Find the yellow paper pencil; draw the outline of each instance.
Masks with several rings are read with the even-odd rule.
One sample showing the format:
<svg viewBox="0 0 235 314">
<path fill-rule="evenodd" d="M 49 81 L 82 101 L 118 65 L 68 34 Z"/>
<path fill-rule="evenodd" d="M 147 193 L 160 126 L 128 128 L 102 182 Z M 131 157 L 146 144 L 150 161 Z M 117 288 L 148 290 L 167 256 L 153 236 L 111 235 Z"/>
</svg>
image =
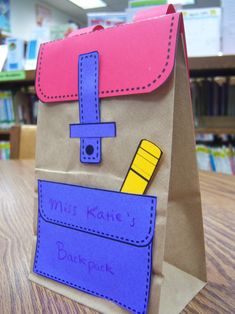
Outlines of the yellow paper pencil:
<svg viewBox="0 0 235 314">
<path fill-rule="evenodd" d="M 162 151 L 158 146 L 151 142 L 147 140 L 142 140 L 139 145 L 128 172 L 121 188 L 121 192 L 131 193 L 136 194 L 144 194 L 148 184 L 151 179 L 159 161 L 162 155 Z"/>
</svg>

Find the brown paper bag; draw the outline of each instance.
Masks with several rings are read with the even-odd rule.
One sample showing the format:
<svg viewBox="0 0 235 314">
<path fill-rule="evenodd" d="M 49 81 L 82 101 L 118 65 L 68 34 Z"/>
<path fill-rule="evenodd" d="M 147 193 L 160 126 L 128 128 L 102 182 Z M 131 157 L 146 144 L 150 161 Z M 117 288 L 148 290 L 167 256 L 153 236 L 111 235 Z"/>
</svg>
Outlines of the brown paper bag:
<svg viewBox="0 0 235 314">
<path fill-rule="evenodd" d="M 169 36 L 175 37 L 175 46 L 170 47 L 173 51 L 173 61 L 172 70 L 166 74 L 162 83 L 158 87 L 144 93 L 137 91 L 116 96 L 102 97 L 100 105 L 102 121 L 115 121 L 117 129 L 117 134 L 115 138 L 102 139 L 102 161 L 99 165 L 81 163 L 79 159 L 80 151 L 80 139 L 69 139 L 69 125 L 77 122 L 79 116 L 77 100 L 68 100 L 61 98 L 53 99 L 48 96 L 43 88 L 43 75 L 50 85 L 56 84 L 58 71 L 54 68 L 53 81 L 50 82 L 50 73 L 43 69 L 43 58 L 50 60 L 59 58 L 59 51 L 66 44 L 66 40 L 53 43 L 55 50 L 49 53 L 40 51 L 37 72 L 37 91 L 41 100 L 38 119 L 36 163 L 34 240 L 30 277 L 31 280 L 87 306 L 95 309 L 102 313 L 118 313 L 139 312 L 135 310 L 129 310 L 117 303 L 85 292 L 42 275 L 35 273 L 34 269 L 36 244 L 41 240 L 37 238 L 38 204 L 38 180 L 43 180 L 99 189 L 119 191 L 139 143 L 141 139 L 147 139 L 160 146 L 163 152 L 156 174 L 152 179 L 146 192 L 147 195 L 157 196 L 157 216 L 152 251 L 152 261 L 151 282 L 148 306 L 146 310 L 149 314 L 164 313 L 179 313 L 206 283 L 206 271 L 202 215 L 198 176 L 195 154 L 195 144 L 188 74 L 184 46 L 184 34 L 180 32 L 180 24 L 182 29 L 182 16 L 178 13 L 170 12 L 171 14 L 163 15 L 163 9 L 169 14 L 169 7 L 152 11 L 146 11 L 146 16 L 127 27 L 124 32 L 130 28 L 136 29 L 136 41 L 145 43 L 145 39 L 140 34 L 140 29 L 149 23 L 151 28 L 158 32 L 158 27 L 164 33 L 167 24 L 172 23 L 172 17 L 177 20 L 176 33 L 171 31 Z M 164 42 L 155 42 L 151 39 L 151 47 L 145 47 L 146 51 L 154 48 L 159 49 Z M 118 37 L 116 31 L 122 32 L 124 26 L 112 29 L 114 40 L 118 38 L 122 43 L 122 37 Z M 85 34 L 72 36 L 69 42 L 77 41 L 79 48 L 80 38 L 88 36 Z M 112 30 L 99 30 L 92 35 L 95 41 L 95 36 L 100 36 Z M 66 84 L 67 73 L 61 73 Z M 100 72 L 105 62 L 100 59 Z M 91 42 L 90 52 L 96 43 Z M 59 70 L 62 65 L 58 61 L 57 66 Z M 153 19 L 143 19 L 153 16 Z M 135 39 L 130 45 L 135 45 Z M 157 24 L 151 26 L 151 22 Z M 104 57 L 100 52 L 100 58 Z"/>
</svg>

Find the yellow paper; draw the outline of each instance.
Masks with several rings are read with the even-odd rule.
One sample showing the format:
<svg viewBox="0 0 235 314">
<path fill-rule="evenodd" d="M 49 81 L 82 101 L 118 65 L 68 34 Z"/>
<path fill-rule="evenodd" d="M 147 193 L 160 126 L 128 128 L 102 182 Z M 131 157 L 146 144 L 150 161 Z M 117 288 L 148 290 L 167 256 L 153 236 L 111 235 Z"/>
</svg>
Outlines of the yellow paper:
<svg viewBox="0 0 235 314">
<path fill-rule="evenodd" d="M 159 147 L 153 143 L 147 140 L 142 140 L 138 147 L 132 163 L 126 177 L 123 185 L 120 192 L 124 192 L 138 194 L 142 194 L 144 193 L 151 178 L 155 170 L 162 153 Z"/>
</svg>

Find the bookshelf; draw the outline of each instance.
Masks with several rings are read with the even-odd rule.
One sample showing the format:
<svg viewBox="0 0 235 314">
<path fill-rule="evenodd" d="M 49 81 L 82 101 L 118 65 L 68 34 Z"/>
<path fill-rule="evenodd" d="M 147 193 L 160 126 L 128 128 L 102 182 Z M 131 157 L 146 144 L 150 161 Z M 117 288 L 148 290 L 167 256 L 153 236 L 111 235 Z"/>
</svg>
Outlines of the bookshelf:
<svg viewBox="0 0 235 314">
<path fill-rule="evenodd" d="M 196 147 L 198 167 L 199 169 L 207 171 L 220 172 L 232 175 L 235 175 L 235 55 L 221 55 L 223 56 L 203 57 L 199 57 L 189 58 L 193 110 L 195 118 Z"/>
<path fill-rule="evenodd" d="M 10 133 L 10 129 L 0 129 L 0 135 L 9 135 Z"/>
<path fill-rule="evenodd" d="M 217 75 L 218 76 L 226 76 L 235 75 L 235 55 L 227 55 L 225 56 L 221 56 L 199 57 L 190 57 L 189 59 L 190 77 L 196 77 L 213 76 Z M 10 82 L 15 83 L 23 83 L 28 82 L 34 85 L 35 74 L 36 70 L 30 70 L 26 71 L 15 71 L 18 72 L 25 72 L 25 78 L 20 78 L 12 79 L 14 75 L 11 75 L 11 72 L 7 72 L 9 77 L 6 76 L 4 79 L 0 80 L 0 86 Z"/>
<path fill-rule="evenodd" d="M 189 59 L 190 77 L 211 76 L 218 75 L 224 76 L 235 75 L 235 55 L 228 55 L 224 56 L 220 56 L 200 57 L 190 57 Z M 30 70 L 26 71 L 16 71 L 19 72 L 25 72 L 25 78 L 17 78 L 13 80 L 11 78 L 11 72 L 6 72 L 9 73 L 9 78 L 5 77 L 7 78 L 0 80 L 0 86 L 11 81 L 15 83 L 22 82 L 20 83 L 26 82 L 30 82 L 34 85 L 35 74 L 36 70 Z"/>
<path fill-rule="evenodd" d="M 193 57 L 189 58 L 190 78 L 208 77 L 222 76 L 224 77 L 235 76 L 235 55 L 227 55 L 225 56 L 197 57 Z M 196 134 L 204 133 L 205 134 L 217 134 L 215 135 L 226 134 L 235 135 L 235 117 L 201 117 L 195 130 Z M 28 71 L 0 72 L 0 89 L 9 89 L 16 90 L 22 87 L 33 86 L 35 78 L 36 70 L 30 70 Z M 9 129 L 0 129 L 0 139 L 5 138 L 3 139 L 10 138 L 11 130 Z M 0 34 L 0 37 L 4 35 Z"/>
<path fill-rule="evenodd" d="M 225 134 L 229 134 L 234 135 L 235 133 L 235 116 L 210 116 L 201 116 L 198 122 L 198 126 L 195 129 L 195 130 L 197 134 L 202 133 L 209 134 L 209 133 L 218 135 Z"/>
<path fill-rule="evenodd" d="M 10 142 L 10 158 L 16 158 L 18 154 L 17 146 L 19 142 L 19 132 L 20 128 L 18 124 L 22 123 L 22 121 L 29 123 L 36 123 L 33 121 L 27 119 L 32 116 L 33 104 L 30 104 L 31 94 L 34 93 L 35 70 L 31 70 L 29 71 L 18 71 L 0 72 L 0 89 L 1 97 L 5 98 L 9 97 L 13 98 L 11 102 L 7 101 L 8 111 L 4 115 L 5 119 L 3 118 L 2 124 L 0 128 L 0 143 Z M 12 120 L 12 111 L 14 111 L 14 120 Z M 15 121 L 15 125 L 12 127 L 10 127 L 13 121 Z M 11 96 L 8 96 L 8 91 L 10 91 Z M 4 101 L 4 106 L 6 106 L 6 101 Z M 18 113 L 21 111 L 21 114 Z"/>
<path fill-rule="evenodd" d="M 196 135 L 197 134 L 210 134 L 221 135 L 226 134 L 235 135 L 235 128 L 205 128 L 201 127 L 203 128 L 195 128 Z"/>
<path fill-rule="evenodd" d="M 189 58 L 190 77 L 194 77 L 223 76 L 228 76 L 235 75 L 235 55 L 225 55 L 224 56 L 220 56 L 198 57 L 193 57 Z"/>
<path fill-rule="evenodd" d="M 190 77 L 211 76 L 218 75 L 224 76 L 235 75 L 235 55 L 225 55 L 224 56 L 220 56 L 198 57 L 190 57 L 189 59 Z M 26 82 L 30 82 L 34 85 L 35 70 L 21 71 L 25 73 L 25 79 L 17 79 L 13 80 L 9 78 L 4 79 L 5 80 L 0 81 L 0 86 L 10 81 L 15 83 L 22 82 L 20 83 Z M 9 77 L 11 72 L 6 72 L 9 73 Z"/>
<path fill-rule="evenodd" d="M 23 86 L 34 85 L 35 76 L 36 72 L 35 70 L 28 70 L 26 71 L 12 71 L 6 72 L 8 71 L 2 72 L 0 72 L 0 89 L 5 88 L 11 88 L 15 86 L 19 87 L 20 85 Z"/>
<path fill-rule="evenodd" d="M 189 58 L 190 78 L 205 78 L 224 77 L 226 81 L 230 76 L 235 76 L 235 55 L 224 55 L 220 56 L 198 57 L 193 57 Z M 196 134 L 203 133 L 208 134 L 210 133 L 218 135 L 223 134 L 228 134 L 235 135 L 235 117 L 225 116 L 217 116 L 213 117 L 208 116 L 204 117 L 199 117 L 198 125 L 195 130 Z M 229 80 L 233 81 L 233 85 L 235 85 L 235 81 L 233 77 Z"/>
</svg>

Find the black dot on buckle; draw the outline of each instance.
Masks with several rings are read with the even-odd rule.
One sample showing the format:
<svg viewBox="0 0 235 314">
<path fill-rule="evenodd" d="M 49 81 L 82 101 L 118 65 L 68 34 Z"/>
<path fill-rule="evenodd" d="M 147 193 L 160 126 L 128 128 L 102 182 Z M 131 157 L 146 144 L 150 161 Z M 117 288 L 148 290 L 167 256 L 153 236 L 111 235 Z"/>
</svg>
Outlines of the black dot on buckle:
<svg viewBox="0 0 235 314">
<path fill-rule="evenodd" d="M 88 145 L 86 148 L 86 152 L 88 155 L 92 155 L 94 151 L 94 147 L 92 145 Z"/>
</svg>

